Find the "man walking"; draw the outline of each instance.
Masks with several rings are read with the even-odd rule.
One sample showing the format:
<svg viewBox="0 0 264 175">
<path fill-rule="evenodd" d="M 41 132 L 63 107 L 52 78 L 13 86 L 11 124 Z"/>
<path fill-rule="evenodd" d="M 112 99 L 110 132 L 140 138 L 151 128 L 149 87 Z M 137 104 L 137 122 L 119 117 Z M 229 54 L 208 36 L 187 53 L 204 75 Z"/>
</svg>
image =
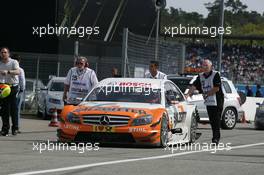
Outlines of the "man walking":
<svg viewBox="0 0 264 175">
<path fill-rule="evenodd" d="M 216 71 L 214 71 L 212 67 L 212 63 L 210 60 L 206 59 L 207 60 L 204 60 L 202 65 L 204 70 L 204 72 L 199 74 L 197 78 L 193 83 L 189 91 L 186 95 L 186 97 L 191 96 L 196 89 L 203 94 L 204 102 L 205 106 L 206 104 L 207 111 L 213 134 L 212 141 L 212 143 L 218 145 L 220 138 L 220 123 L 224 100 L 224 95 L 221 86 L 221 82 L 220 73 Z"/>
<path fill-rule="evenodd" d="M 88 62 L 86 57 L 78 57 L 76 61 L 76 66 L 70 69 L 67 75 L 66 79 L 64 83 L 65 84 L 64 89 L 63 100 L 68 104 L 72 104 L 76 105 L 80 103 L 81 101 L 91 90 L 98 82 L 98 80 L 96 74 L 93 69 L 88 68 Z"/>
<path fill-rule="evenodd" d="M 10 128 L 9 117 L 11 114 L 12 122 L 12 135 L 16 135 L 18 130 L 16 111 L 17 111 L 16 104 L 17 104 L 17 100 L 16 96 L 18 91 L 18 82 L 19 84 L 18 76 L 16 76 L 20 74 L 19 67 L 19 63 L 15 60 L 11 58 L 10 57 L 10 53 L 8 48 L 6 47 L 1 48 L 0 73 L 0 80 L 2 84 L 7 84 L 11 87 L 11 91 L 10 95 L 5 98 L 1 99 L 1 113 L 3 124 L 1 132 L 1 135 L 6 136 L 8 136 L 9 130 Z"/>
<path fill-rule="evenodd" d="M 26 85 L 25 74 L 24 69 L 20 66 L 19 68 L 20 74 L 18 75 L 19 83 L 19 88 L 17 96 L 17 103 L 16 107 L 17 107 L 16 113 L 17 111 L 16 117 L 17 115 L 17 121 L 18 131 L 16 132 L 21 133 L 19 129 L 20 129 L 20 120 L 21 116 L 20 115 L 21 111 L 21 107 L 23 100 L 24 102 L 25 96 L 25 89 Z M 18 54 L 13 54 L 12 58 L 15 60 L 17 60 L 20 65 L 21 58 Z"/>
</svg>

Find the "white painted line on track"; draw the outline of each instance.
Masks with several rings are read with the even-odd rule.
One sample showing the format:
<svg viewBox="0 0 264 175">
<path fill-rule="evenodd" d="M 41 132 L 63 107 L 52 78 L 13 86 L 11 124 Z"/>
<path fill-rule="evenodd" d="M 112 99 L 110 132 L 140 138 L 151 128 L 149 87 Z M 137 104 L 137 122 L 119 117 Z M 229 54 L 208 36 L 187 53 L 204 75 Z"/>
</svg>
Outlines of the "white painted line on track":
<svg viewBox="0 0 264 175">
<path fill-rule="evenodd" d="M 140 161 L 145 160 L 150 160 L 161 159 L 165 158 L 174 157 L 191 154 L 205 152 L 209 152 L 214 150 L 198 150 L 200 151 L 195 151 L 183 152 L 172 154 L 168 154 L 159 156 L 155 156 L 131 159 L 127 159 L 121 160 L 111 161 L 96 163 L 89 164 L 76 166 L 71 166 L 69 167 L 52 169 L 36 171 L 26 172 L 11 174 L 12 175 L 27 175 L 38 174 L 49 173 L 67 171 L 79 169 L 94 167 L 102 166 L 107 165 L 118 164 L 123 163 Z M 264 143 L 256 143 L 254 144 L 240 145 L 231 147 L 231 150 L 236 149 L 238 149 L 250 147 L 264 145 Z"/>
</svg>

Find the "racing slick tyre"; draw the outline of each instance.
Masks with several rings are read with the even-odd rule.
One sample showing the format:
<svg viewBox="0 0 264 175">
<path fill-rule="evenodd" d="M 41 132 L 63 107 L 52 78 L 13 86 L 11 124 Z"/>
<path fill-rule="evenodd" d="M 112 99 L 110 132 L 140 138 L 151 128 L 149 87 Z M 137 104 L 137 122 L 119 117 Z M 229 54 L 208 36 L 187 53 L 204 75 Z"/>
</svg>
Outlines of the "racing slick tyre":
<svg viewBox="0 0 264 175">
<path fill-rule="evenodd" d="M 230 130 L 234 128 L 237 122 L 237 116 L 238 118 L 237 112 L 234 108 L 228 107 L 224 110 L 222 117 L 221 124 L 222 129 L 228 129 Z"/>
<path fill-rule="evenodd" d="M 160 133 L 160 142 L 159 147 L 163 147 L 162 148 L 166 147 L 168 140 L 168 122 L 166 116 L 164 116 L 161 118 Z"/>
<path fill-rule="evenodd" d="M 192 114 L 191 122 L 190 133 L 190 139 L 189 143 L 194 143 L 196 141 L 197 133 L 197 128 L 198 124 L 197 119 L 195 114 Z"/>
</svg>

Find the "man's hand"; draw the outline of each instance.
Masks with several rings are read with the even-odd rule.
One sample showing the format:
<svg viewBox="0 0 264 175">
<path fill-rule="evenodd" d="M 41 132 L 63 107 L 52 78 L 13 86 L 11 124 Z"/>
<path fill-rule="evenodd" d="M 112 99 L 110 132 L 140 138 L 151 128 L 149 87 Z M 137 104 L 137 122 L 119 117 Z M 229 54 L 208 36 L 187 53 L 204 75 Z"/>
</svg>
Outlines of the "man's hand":
<svg viewBox="0 0 264 175">
<path fill-rule="evenodd" d="M 67 94 L 65 92 L 63 95 L 63 101 L 66 101 L 67 99 Z"/>
<path fill-rule="evenodd" d="M 0 73 L 4 76 L 8 74 L 8 71 L 6 70 L 0 70 Z"/>
<path fill-rule="evenodd" d="M 206 92 L 205 94 L 202 94 L 203 98 L 205 99 L 209 96 Z"/>
</svg>

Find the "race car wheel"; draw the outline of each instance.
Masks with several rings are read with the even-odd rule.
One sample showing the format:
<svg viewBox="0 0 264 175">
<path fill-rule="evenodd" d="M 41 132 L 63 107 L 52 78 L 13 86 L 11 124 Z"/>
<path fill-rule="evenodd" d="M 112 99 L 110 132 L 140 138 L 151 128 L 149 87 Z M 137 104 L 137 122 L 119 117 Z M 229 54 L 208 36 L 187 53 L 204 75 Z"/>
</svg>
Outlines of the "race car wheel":
<svg viewBox="0 0 264 175">
<path fill-rule="evenodd" d="M 190 139 L 189 143 L 194 143 L 196 140 L 197 128 L 198 122 L 197 124 L 197 119 L 195 114 L 192 114 L 191 122 L 190 133 Z"/>
<path fill-rule="evenodd" d="M 233 108 L 228 107 L 228 108 L 225 109 L 222 116 L 222 120 L 221 123 L 222 129 L 233 129 L 235 127 L 237 120 L 237 116 L 238 118 L 236 110 Z"/>
<path fill-rule="evenodd" d="M 166 147 L 168 140 L 168 122 L 166 116 L 163 116 L 161 119 L 160 135 L 160 147 L 164 148 L 165 147 Z"/>
</svg>

